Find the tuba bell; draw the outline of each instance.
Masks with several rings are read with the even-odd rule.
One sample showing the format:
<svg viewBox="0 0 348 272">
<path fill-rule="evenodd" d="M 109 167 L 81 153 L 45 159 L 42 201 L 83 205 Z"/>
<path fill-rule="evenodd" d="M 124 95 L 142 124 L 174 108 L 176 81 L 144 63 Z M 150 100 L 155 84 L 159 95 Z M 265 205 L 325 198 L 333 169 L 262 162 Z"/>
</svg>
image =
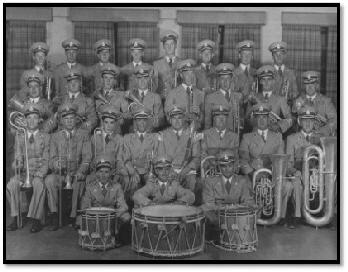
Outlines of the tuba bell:
<svg viewBox="0 0 348 272">
<path fill-rule="evenodd" d="M 23 108 L 24 108 L 24 104 L 20 99 L 16 93 L 10 100 L 8 106 L 6 107 L 10 108 L 14 108 L 17 111 L 22 112 Z"/>
<path fill-rule="evenodd" d="M 268 219 L 258 218 L 257 223 L 263 225 L 271 225 L 276 224 L 280 221 L 281 217 L 282 203 L 282 191 L 283 183 L 286 178 L 285 175 L 290 155 L 286 154 L 271 154 L 272 166 L 272 171 L 268 169 L 264 168 L 259 169 L 253 173 L 253 181 L 254 196 L 256 204 L 262 207 L 262 213 L 267 216 L 271 215 L 273 210 L 273 217 Z M 265 174 L 272 175 L 272 180 L 265 176 Z M 259 175 L 261 176 L 259 181 L 257 181 Z"/>
<path fill-rule="evenodd" d="M 304 185 L 303 202 L 302 211 L 307 223 L 319 227 L 329 224 L 334 215 L 335 195 L 335 189 L 337 174 L 337 137 L 324 137 L 320 139 L 322 149 L 321 147 L 315 145 L 309 146 L 304 150 L 303 159 L 302 172 Z M 318 176 L 318 182 L 317 186 L 313 182 L 314 178 L 310 179 L 309 161 L 313 158 L 312 152 L 315 151 L 318 155 L 318 170 L 313 173 Z M 313 187 L 319 187 L 319 206 L 315 210 L 310 209 L 311 191 L 313 192 Z M 317 214 L 322 211 L 324 211 L 324 215 L 320 217 L 315 217 L 312 215 Z"/>
</svg>

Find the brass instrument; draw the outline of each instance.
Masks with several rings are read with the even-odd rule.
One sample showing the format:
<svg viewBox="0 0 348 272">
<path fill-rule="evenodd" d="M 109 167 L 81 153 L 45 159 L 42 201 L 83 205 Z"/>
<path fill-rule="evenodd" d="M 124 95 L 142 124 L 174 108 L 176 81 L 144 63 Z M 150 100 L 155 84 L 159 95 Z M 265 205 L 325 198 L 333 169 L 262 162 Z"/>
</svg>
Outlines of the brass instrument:
<svg viewBox="0 0 348 272">
<path fill-rule="evenodd" d="M 23 108 L 24 108 L 24 104 L 20 99 L 16 93 L 10 100 L 8 106 L 6 107 L 10 108 L 14 108 L 17 111 L 22 112 Z"/>
<path fill-rule="evenodd" d="M 52 79 L 51 77 L 47 77 L 46 87 L 47 99 L 49 102 L 51 99 L 51 98 L 52 88 L 51 90 Z"/>
<path fill-rule="evenodd" d="M 308 223 L 317 227 L 323 226 L 329 224 L 334 215 L 335 195 L 335 189 L 337 174 L 337 137 L 324 137 L 320 139 L 321 143 L 321 148 L 315 145 L 309 146 L 305 149 L 303 156 L 303 162 L 302 171 L 304 186 L 302 213 Z M 314 210 L 310 210 L 310 191 L 315 192 L 312 188 L 317 186 L 311 182 L 310 177 L 309 161 L 314 158 L 311 154 L 315 151 L 318 155 L 318 160 L 319 164 L 317 172 L 313 175 L 318 175 L 319 199 L 319 207 Z M 324 211 L 324 215 L 320 217 L 314 217 L 313 214 L 317 214 L 322 210 Z"/>
<path fill-rule="evenodd" d="M 71 166 L 70 164 L 71 160 L 70 155 L 71 157 L 70 148 L 70 140 L 69 134 L 67 134 L 68 136 L 68 148 L 66 162 L 67 166 L 66 167 L 66 179 L 65 177 L 66 186 L 62 189 L 72 189 L 72 183 L 71 170 Z M 69 132 L 65 132 L 67 133 Z"/>
<path fill-rule="evenodd" d="M 278 123 L 279 119 L 280 121 L 281 119 L 277 114 L 272 111 L 269 113 L 269 118 L 271 123 Z"/>
<path fill-rule="evenodd" d="M 217 176 L 221 174 L 221 173 L 216 161 L 216 157 L 214 156 L 208 156 L 202 160 L 201 163 L 201 180 L 202 180 L 207 177 L 212 176 Z M 213 159 L 214 159 L 215 163 L 215 165 L 206 170 L 204 169 L 204 165 L 205 161 L 209 160 Z"/>
<path fill-rule="evenodd" d="M 127 90 L 129 91 L 126 91 L 125 96 L 127 98 L 133 101 L 133 102 L 129 104 L 128 109 L 129 112 L 131 112 L 131 107 L 135 105 L 139 105 L 143 107 L 147 107 L 142 103 L 133 95 L 131 91 Z"/>
<path fill-rule="evenodd" d="M 284 89 L 285 97 L 288 101 L 289 97 L 288 99 L 289 86 L 290 84 L 289 80 L 286 80 L 284 85 Z"/>
<path fill-rule="evenodd" d="M 281 217 L 282 203 L 282 189 L 284 180 L 287 179 L 285 175 L 290 155 L 286 154 L 271 154 L 272 166 L 272 171 L 268 169 L 264 168 L 259 169 L 253 173 L 253 183 L 254 195 L 256 204 L 262 207 L 262 213 L 267 216 L 267 215 L 271 215 L 273 210 L 274 210 L 273 218 L 267 219 L 258 218 L 257 223 L 263 225 L 271 225 L 276 224 L 280 221 Z M 270 180 L 266 175 L 272 175 L 272 180 Z M 259 181 L 257 181 L 259 175 L 261 176 Z"/>
</svg>

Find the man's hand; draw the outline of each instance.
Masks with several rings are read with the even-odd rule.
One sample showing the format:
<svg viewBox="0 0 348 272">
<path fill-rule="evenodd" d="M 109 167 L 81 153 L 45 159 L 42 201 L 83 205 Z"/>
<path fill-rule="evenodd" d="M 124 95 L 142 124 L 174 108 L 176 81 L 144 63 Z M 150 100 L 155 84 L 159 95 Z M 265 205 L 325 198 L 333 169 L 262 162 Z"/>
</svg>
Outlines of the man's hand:
<svg viewBox="0 0 348 272">
<path fill-rule="evenodd" d="M 135 184 L 140 184 L 140 176 L 137 174 L 133 174 L 135 175 L 131 175 L 130 178 L 130 184 L 134 185 Z"/>
<path fill-rule="evenodd" d="M 125 176 L 128 175 L 128 172 L 126 168 L 121 168 L 120 170 L 120 174 Z"/>
<path fill-rule="evenodd" d="M 81 173 L 76 173 L 76 179 L 77 183 L 79 181 L 84 181 L 86 176 L 87 175 L 85 175 Z"/>
<path fill-rule="evenodd" d="M 273 132 L 277 133 L 279 132 L 281 133 L 282 131 L 279 125 L 277 124 L 279 123 L 270 123 L 269 125 L 269 129 Z"/>
<path fill-rule="evenodd" d="M 138 174 L 137 170 L 133 167 L 127 167 L 129 175 L 134 176 L 132 175 L 137 175 Z"/>
<path fill-rule="evenodd" d="M 29 161 L 29 168 L 32 169 L 36 169 L 41 167 L 42 165 L 42 158 L 30 158 Z"/>
<path fill-rule="evenodd" d="M 191 169 L 187 167 L 183 168 L 179 174 L 179 179 L 180 183 L 185 179 L 187 174 L 189 173 Z"/>
<path fill-rule="evenodd" d="M 295 172 L 296 174 L 297 169 L 295 168 L 288 168 L 286 171 L 286 176 L 294 176 Z"/>
<path fill-rule="evenodd" d="M 63 170 L 64 168 L 62 164 L 62 163 L 63 162 L 58 160 L 54 162 L 53 165 L 54 169 L 58 171 L 61 169 Z"/>
</svg>

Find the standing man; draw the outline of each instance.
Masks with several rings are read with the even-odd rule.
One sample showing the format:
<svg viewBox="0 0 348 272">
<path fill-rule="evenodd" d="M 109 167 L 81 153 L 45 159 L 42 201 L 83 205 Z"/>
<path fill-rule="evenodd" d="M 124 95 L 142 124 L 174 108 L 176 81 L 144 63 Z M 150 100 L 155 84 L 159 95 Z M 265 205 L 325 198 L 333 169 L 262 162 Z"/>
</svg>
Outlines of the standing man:
<svg viewBox="0 0 348 272">
<path fill-rule="evenodd" d="M 54 69 L 53 74 L 55 89 L 55 97 L 66 94 L 68 90 L 66 75 L 72 73 L 73 66 L 77 70 L 81 71 L 81 87 L 83 91 L 86 84 L 85 83 L 86 67 L 76 62 L 78 50 L 81 46 L 80 42 L 74 39 L 70 38 L 62 42 L 62 47 L 64 48 L 67 59 L 67 62 L 63 63 L 59 65 Z"/>
<path fill-rule="evenodd" d="M 279 95 L 285 96 L 288 101 L 294 100 L 299 94 L 296 78 L 295 71 L 288 68 L 283 64 L 286 59 L 287 42 L 274 42 L 268 48 L 272 55 L 274 62 L 274 67 L 276 71 L 274 75 L 275 85 L 275 93 Z"/>
<path fill-rule="evenodd" d="M 198 43 L 197 48 L 199 55 L 201 59 L 201 64 L 196 67 L 196 87 L 206 93 L 206 95 L 215 91 L 214 88 L 217 83 L 216 81 L 215 66 L 211 63 L 214 56 L 215 42 L 207 39 L 202 41 Z"/>
<path fill-rule="evenodd" d="M 174 104 L 179 105 L 185 106 L 186 117 L 185 117 L 187 124 L 194 122 L 196 129 L 202 129 L 204 124 L 203 125 L 204 117 L 204 105 L 205 93 L 197 88 L 193 85 L 195 80 L 194 70 L 196 65 L 195 61 L 191 59 L 181 61 L 178 65 L 179 72 L 183 83 L 178 86 L 170 91 L 166 98 L 165 105 L 165 112 L 169 112 Z"/>
<path fill-rule="evenodd" d="M 307 71 L 302 74 L 302 79 L 305 86 L 305 92 L 301 97 L 297 98 L 293 106 L 292 111 L 295 113 L 304 105 L 312 106 L 316 109 L 317 115 L 316 117 L 317 121 L 315 125 L 315 132 L 323 134 L 321 135 L 326 136 L 335 135 L 337 128 L 337 112 L 332 102 L 331 98 L 327 97 L 320 93 L 320 73 L 315 71 Z"/>
<path fill-rule="evenodd" d="M 218 76 L 218 90 L 208 95 L 205 100 L 205 128 L 208 129 L 213 126 L 213 121 L 212 110 L 215 105 L 228 105 L 230 110 L 227 119 L 227 127 L 235 132 L 237 126 L 238 126 L 235 122 L 236 115 L 238 114 L 239 118 L 239 126 L 243 126 L 244 117 L 243 98 L 243 94 L 240 92 L 235 92 L 233 89 L 233 74 L 234 68 L 233 64 L 227 63 L 220 63 L 216 68 L 216 72 Z"/>
<path fill-rule="evenodd" d="M 104 69 L 104 65 L 109 64 L 110 64 L 110 53 L 112 46 L 112 44 L 110 40 L 106 39 L 100 39 L 94 44 L 93 48 L 97 54 L 98 62 L 91 66 L 86 68 L 86 78 L 91 79 L 90 86 L 88 94 L 85 94 L 89 97 L 91 97 L 92 93 L 102 88 L 101 80 L 102 74 L 102 70 Z"/>
<path fill-rule="evenodd" d="M 92 159 L 91 143 L 88 131 L 76 127 L 78 106 L 69 102 L 60 106 L 58 110 L 63 128 L 56 133 L 52 134 L 50 146 L 50 155 L 49 166 L 53 173 L 46 177 L 45 182 L 48 192 L 48 202 L 49 208 L 53 216 L 53 221 L 52 226 L 48 229 L 51 231 L 55 231 L 59 229 L 58 212 L 58 191 L 60 184 L 64 182 L 65 178 L 69 175 L 72 181 L 73 192 L 72 197 L 71 223 L 75 222 L 77 212 L 85 187 L 84 185 L 89 165 Z"/>
<path fill-rule="evenodd" d="M 53 73 L 52 71 L 45 68 L 45 65 L 47 65 L 47 56 L 49 52 L 49 47 L 46 43 L 40 42 L 35 42 L 29 49 L 32 55 L 34 63 L 34 67 L 31 69 L 23 72 L 20 81 L 21 89 L 19 92 L 19 96 L 22 101 L 26 100 L 28 92 L 26 77 L 27 73 L 31 70 L 35 70 L 41 74 L 44 78 L 43 89 L 43 93 L 41 93 L 41 96 L 46 99 L 49 97 L 46 91 L 48 87 L 52 90 L 50 94 L 50 100 L 54 95 L 53 89 L 54 85 L 52 81 Z M 48 81 L 49 77 L 51 81 L 49 86 L 47 87 Z"/>
<path fill-rule="evenodd" d="M 17 217 L 21 211 L 22 207 L 19 208 L 19 198 L 21 197 L 20 188 L 24 183 L 26 176 L 26 162 L 28 159 L 29 171 L 29 179 L 33 186 L 33 192 L 28 211 L 28 207 L 24 207 L 28 213 L 27 217 L 32 218 L 32 225 L 30 229 L 31 234 L 42 230 L 41 220 L 44 214 L 44 206 L 46 195 L 46 189 L 44 183 L 44 179 L 46 176 L 48 171 L 49 149 L 50 135 L 39 131 L 39 124 L 41 120 L 41 115 L 42 107 L 38 104 L 29 103 L 24 106 L 23 110 L 26 120 L 27 126 L 26 128 L 27 134 L 16 137 L 15 144 L 15 160 L 12 166 L 14 170 L 19 169 L 20 175 L 11 178 L 9 182 L 6 186 L 6 195 L 9 203 L 10 203 L 12 222 L 7 228 L 8 231 L 14 231 L 18 228 L 17 221 Z M 27 146 L 25 146 L 25 141 L 24 137 L 26 137 Z"/>
<path fill-rule="evenodd" d="M 262 86 L 262 91 L 257 94 L 252 96 L 248 105 L 246 117 L 252 125 L 253 127 L 254 125 L 253 121 L 256 119 L 251 118 L 252 108 L 252 103 L 264 103 L 270 106 L 270 122 L 269 127 L 271 131 L 284 133 L 292 126 L 293 122 L 291 114 L 290 108 L 285 97 L 280 95 L 276 94 L 274 76 L 275 72 L 274 66 L 266 65 L 261 67 L 257 70 L 257 74 L 259 79 Z M 282 117 L 285 119 L 280 118 L 282 113 Z"/>
<path fill-rule="evenodd" d="M 200 145 L 199 141 L 195 139 L 194 134 L 190 133 L 190 128 L 184 128 L 184 124 L 185 108 L 173 104 L 168 110 L 169 121 L 172 126 L 162 133 L 158 151 L 158 155 L 170 155 L 173 159 L 172 166 L 173 164 L 173 171 L 179 176 L 178 180 L 183 187 L 194 191 L 196 183 L 196 177 L 197 171 L 200 165 Z"/>
<path fill-rule="evenodd" d="M 180 58 L 175 55 L 176 50 L 177 46 L 178 35 L 176 32 L 169 30 L 163 32 L 160 36 L 160 40 L 163 44 L 163 48 L 164 48 L 166 52 L 164 57 L 162 57 L 153 63 L 154 69 L 154 90 L 160 95 L 163 104 L 168 95 L 169 91 L 178 85 L 176 81 L 177 81 L 176 72 L 178 64 L 181 60 Z"/>
</svg>

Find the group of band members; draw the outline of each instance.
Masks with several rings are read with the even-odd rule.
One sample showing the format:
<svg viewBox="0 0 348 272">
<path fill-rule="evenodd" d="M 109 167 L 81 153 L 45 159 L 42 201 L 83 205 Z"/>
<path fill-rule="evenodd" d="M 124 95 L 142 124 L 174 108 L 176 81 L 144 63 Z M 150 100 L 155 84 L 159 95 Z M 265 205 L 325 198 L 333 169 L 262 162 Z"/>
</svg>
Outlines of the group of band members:
<svg viewBox="0 0 348 272">
<path fill-rule="evenodd" d="M 99 206 L 116 208 L 120 224 L 129 224 L 132 207 L 154 203 L 179 203 L 201 205 L 208 218 L 208 227 L 216 225 L 216 210 L 220 202 L 254 204 L 251 179 L 256 169 L 271 168 L 269 154 L 291 154 L 287 175 L 296 177 L 284 183 L 283 207 L 281 225 L 296 228 L 301 216 L 301 164 L 303 147 L 318 143 L 320 137 L 334 134 L 337 127 L 337 114 L 331 99 L 320 93 L 320 73 L 313 71 L 304 72 L 300 77 L 306 88 L 300 96 L 294 71 L 285 66 L 287 43 L 275 42 L 268 46 L 274 60 L 274 65 L 266 65 L 256 69 L 252 65 L 255 42 L 246 40 L 238 43 L 240 63 L 236 69 L 231 63 L 221 63 L 215 67 L 211 62 L 214 56 L 215 42 L 203 39 L 197 46 L 201 60 L 199 66 L 193 59 L 181 60 L 176 54 L 178 34 L 173 31 L 166 31 L 159 37 L 167 54 L 152 64 L 142 62 L 146 49 L 146 42 L 137 38 L 129 40 L 132 62 L 121 68 L 109 62 L 112 45 L 109 40 L 103 39 L 96 42 L 94 46 L 99 62 L 88 68 L 76 62 L 81 43 L 73 38 L 61 42 L 68 59 L 51 71 L 44 69 L 49 49 L 47 44 L 40 42 L 34 43 L 30 49 L 35 65 L 32 69 L 23 72 L 21 79 L 21 89 L 14 97 L 25 105 L 21 109 L 27 140 L 22 134 L 11 131 L 16 136 L 14 168 L 19 174 L 11 178 L 7 185 L 7 195 L 11 208 L 12 223 L 7 227 L 8 232 L 16 230 L 18 213 L 28 211 L 27 217 L 32 218 L 31 233 L 42 231 L 41 219 L 45 216 L 46 198 L 52 219 L 49 230 L 58 231 L 58 190 L 68 175 L 73 181 L 72 209 L 70 214 L 72 226 L 79 227 L 78 210 Z M 24 181 L 27 166 L 33 188 L 33 195 L 24 207 L 19 207 L 20 185 Z M 206 160 L 203 169 L 212 169 L 218 164 L 222 175 L 209 177 L 203 182 L 199 177 L 201 161 L 208 156 L 215 156 L 215 160 Z M 286 214 L 288 199 L 293 199 L 295 215 L 294 219 Z M 284 134 L 291 128 L 294 133 L 290 135 Z"/>
</svg>

